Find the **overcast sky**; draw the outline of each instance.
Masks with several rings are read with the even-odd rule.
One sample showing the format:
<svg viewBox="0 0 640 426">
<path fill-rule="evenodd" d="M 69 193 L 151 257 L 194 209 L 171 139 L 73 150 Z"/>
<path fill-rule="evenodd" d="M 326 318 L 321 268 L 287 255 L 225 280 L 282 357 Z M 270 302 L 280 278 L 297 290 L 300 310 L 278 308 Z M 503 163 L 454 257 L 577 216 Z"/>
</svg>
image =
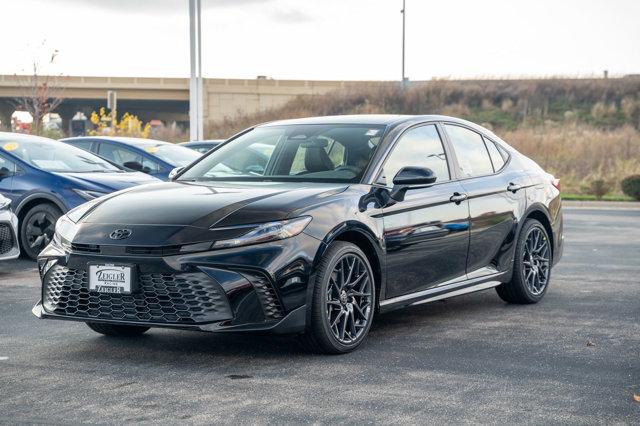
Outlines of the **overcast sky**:
<svg viewBox="0 0 640 426">
<path fill-rule="evenodd" d="M 640 0 L 635 0 L 407 0 L 407 50 L 406 73 L 413 80 L 447 77 L 601 74 L 605 68 L 614 74 L 640 73 Z M 399 79 L 401 71 L 401 0 L 203 0 L 203 73 L 205 77 L 248 78 L 264 75 L 279 79 Z M 125 76 L 189 76 L 188 0 L 0 0 L 1 75 L 26 72 L 35 58 L 44 63 L 52 50 L 60 51 L 53 67 L 44 68 L 50 73 L 72 75 Z"/>
</svg>

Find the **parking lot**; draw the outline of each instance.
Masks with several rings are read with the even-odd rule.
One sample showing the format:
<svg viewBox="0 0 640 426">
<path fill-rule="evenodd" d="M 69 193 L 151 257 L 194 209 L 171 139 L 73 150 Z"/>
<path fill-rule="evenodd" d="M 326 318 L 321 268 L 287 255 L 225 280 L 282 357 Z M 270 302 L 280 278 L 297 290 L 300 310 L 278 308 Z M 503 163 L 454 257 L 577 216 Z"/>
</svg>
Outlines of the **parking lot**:
<svg viewBox="0 0 640 426">
<path fill-rule="evenodd" d="M 0 264 L 0 423 L 115 423 L 141 421 L 163 423 L 182 421 L 189 423 L 296 423 L 303 422 L 394 423 L 636 423 L 640 417 L 640 403 L 633 401 L 633 393 L 640 393 L 640 210 L 573 208 L 565 210 L 565 253 L 561 263 L 553 270 L 551 287 L 541 304 L 526 306 L 507 305 L 491 290 L 397 311 L 377 318 L 366 343 L 356 352 L 342 356 L 317 356 L 301 352 L 293 340 L 285 337 L 238 335 L 215 335 L 182 331 L 154 330 L 136 339 L 115 339 L 98 336 L 81 323 L 37 320 L 30 312 L 40 293 L 35 263 L 21 260 Z"/>
</svg>

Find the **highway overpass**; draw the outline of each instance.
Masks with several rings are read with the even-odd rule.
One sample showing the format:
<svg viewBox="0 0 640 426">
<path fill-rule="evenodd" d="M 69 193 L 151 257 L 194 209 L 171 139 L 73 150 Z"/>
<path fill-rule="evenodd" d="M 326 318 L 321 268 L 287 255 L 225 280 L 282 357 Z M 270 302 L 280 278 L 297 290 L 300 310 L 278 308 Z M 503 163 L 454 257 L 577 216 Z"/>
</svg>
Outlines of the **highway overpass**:
<svg viewBox="0 0 640 426">
<path fill-rule="evenodd" d="M 64 120 L 69 120 L 78 110 L 88 115 L 106 104 L 107 91 L 116 90 L 118 98 L 118 109 L 120 113 L 128 112 L 137 115 L 145 121 L 159 119 L 168 122 L 188 123 L 189 79 L 185 78 L 97 77 L 68 76 L 55 79 L 63 89 L 64 101 L 57 110 Z M 298 95 L 321 94 L 350 85 L 359 84 L 367 84 L 367 82 L 288 80 L 277 80 L 262 78 L 254 79 L 204 79 L 204 121 L 215 121 L 233 117 L 239 114 L 247 114 L 279 106 Z M 20 97 L 24 90 L 21 86 L 25 79 L 10 75 L 0 75 L 0 119 L 6 126 L 15 107 L 14 98 Z"/>
</svg>

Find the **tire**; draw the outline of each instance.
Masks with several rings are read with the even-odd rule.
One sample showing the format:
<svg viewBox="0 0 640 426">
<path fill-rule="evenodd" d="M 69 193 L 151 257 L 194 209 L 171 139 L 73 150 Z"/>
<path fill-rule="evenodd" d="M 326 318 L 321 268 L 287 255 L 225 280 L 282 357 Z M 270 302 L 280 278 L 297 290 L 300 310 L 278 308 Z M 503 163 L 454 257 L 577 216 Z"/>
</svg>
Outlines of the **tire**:
<svg viewBox="0 0 640 426">
<path fill-rule="evenodd" d="M 520 304 L 531 304 L 539 302 L 544 296 L 548 288 L 551 276 L 552 255 L 551 242 L 544 226 L 538 221 L 534 219 L 526 219 L 517 241 L 514 257 L 513 274 L 510 282 L 499 285 L 496 290 L 500 298 L 509 303 Z"/>
<path fill-rule="evenodd" d="M 55 230 L 55 225 L 58 219 L 62 214 L 61 210 L 52 204 L 48 203 L 42 203 L 31 208 L 22 219 L 20 225 L 20 235 L 21 249 L 26 256 L 31 259 L 36 260 L 38 255 L 49 243 L 53 237 Z"/>
<path fill-rule="evenodd" d="M 373 319 L 376 297 L 374 276 L 368 259 L 362 250 L 355 245 L 347 242 L 336 242 L 330 245 L 319 264 L 313 285 L 306 332 L 298 338 L 303 347 L 310 352 L 326 354 L 344 354 L 352 351 L 362 344 L 370 329 Z"/>
<path fill-rule="evenodd" d="M 151 327 L 122 325 L 101 323 L 87 322 L 87 326 L 91 329 L 96 332 L 107 336 L 124 337 L 128 337 L 137 336 L 141 335 L 150 329 Z"/>
</svg>

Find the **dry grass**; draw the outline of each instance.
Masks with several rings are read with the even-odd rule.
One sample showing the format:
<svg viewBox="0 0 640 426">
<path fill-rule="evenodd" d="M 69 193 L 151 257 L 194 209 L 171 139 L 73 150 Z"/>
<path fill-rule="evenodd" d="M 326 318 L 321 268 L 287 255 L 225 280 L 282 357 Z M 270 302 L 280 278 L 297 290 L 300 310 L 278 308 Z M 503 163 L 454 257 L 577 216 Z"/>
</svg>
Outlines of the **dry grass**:
<svg viewBox="0 0 640 426">
<path fill-rule="evenodd" d="M 520 128 L 512 131 L 496 132 L 504 139 L 521 152 L 533 159 L 544 168 L 562 180 L 563 191 L 571 193 L 591 193 L 593 181 L 604 180 L 614 194 L 621 194 L 620 181 L 627 176 L 640 173 L 640 132 L 629 126 L 608 130 L 599 129 L 586 125 L 548 125 L 529 128 Z"/>
<path fill-rule="evenodd" d="M 317 96 L 298 96 L 279 108 L 210 123 L 204 128 L 208 138 L 226 138 L 243 129 L 259 123 L 280 119 L 327 115 L 378 113 L 409 114 L 444 114 L 464 118 L 489 127 L 518 149 L 538 162 L 541 166 L 562 179 L 564 191 L 576 193 L 602 192 L 604 186 L 616 195 L 621 193 L 619 182 L 626 176 L 640 172 L 640 78 L 621 78 L 617 79 L 589 79 L 434 81 L 416 84 L 405 90 L 395 83 L 358 84 L 339 91 Z"/>
</svg>

